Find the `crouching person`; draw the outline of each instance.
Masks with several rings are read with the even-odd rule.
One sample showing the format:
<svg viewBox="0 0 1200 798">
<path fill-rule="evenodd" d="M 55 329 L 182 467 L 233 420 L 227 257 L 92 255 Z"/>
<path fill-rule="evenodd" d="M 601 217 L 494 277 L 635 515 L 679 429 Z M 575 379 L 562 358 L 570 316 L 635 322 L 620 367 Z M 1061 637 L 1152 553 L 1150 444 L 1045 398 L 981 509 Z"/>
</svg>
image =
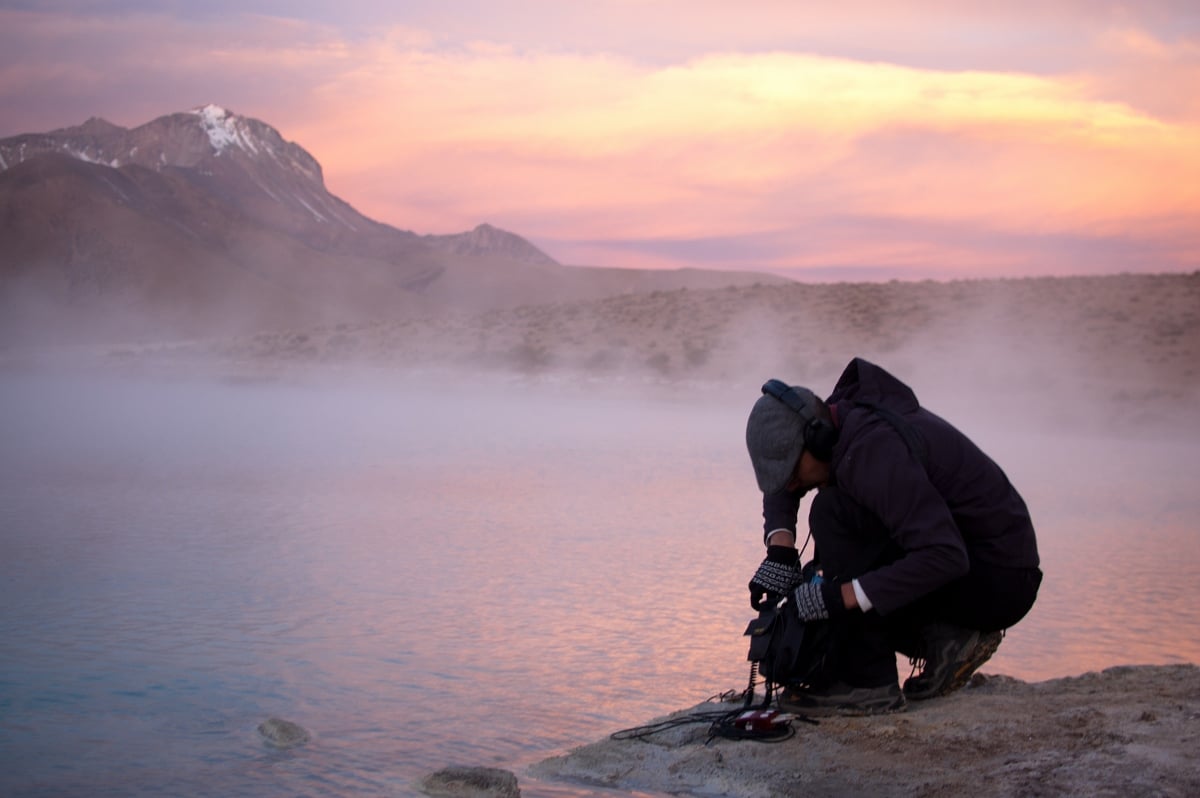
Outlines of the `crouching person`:
<svg viewBox="0 0 1200 798">
<path fill-rule="evenodd" d="M 766 558 L 750 583 L 752 607 L 784 597 L 803 621 L 829 619 L 831 648 L 825 675 L 807 684 L 785 686 L 779 702 L 785 709 L 809 715 L 868 714 L 901 710 L 907 701 L 934 698 L 959 689 L 996 650 L 1005 630 L 1025 616 L 1034 603 L 1042 577 L 1034 529 L 1026 505 L 999 466 L 951 424 L 919 405 L 913 390 L 885 370 L 860 358 L 849 363 L 828 399 L 823 402 L 808 389 L 769 380 L 749 416 L 745 438 L 763 500 Z M 816 487 L 808 519 L 820 579 L 802 579 L 797 545 L 797 517 L 801 496 Z M 921 668 L 900 687 L 895 652 L 909 656 Z"/>
</svg>

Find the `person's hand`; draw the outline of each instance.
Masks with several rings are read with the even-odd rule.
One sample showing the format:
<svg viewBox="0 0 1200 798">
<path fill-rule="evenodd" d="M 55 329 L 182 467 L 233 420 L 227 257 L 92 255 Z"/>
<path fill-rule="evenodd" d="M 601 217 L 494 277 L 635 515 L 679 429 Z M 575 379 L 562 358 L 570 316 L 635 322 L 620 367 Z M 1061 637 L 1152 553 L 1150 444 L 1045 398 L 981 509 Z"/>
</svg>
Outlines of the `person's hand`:
<svg viewBox="0 0 1200 798">
<path fill-rule="evenodd" d="M 767 547 L 767 556 L 759 567 L 749 584 L 751 597 L 750 602 L 753 609 L 760 610 L 766 603 L 777 601 L 801 584 L 802 578 L 799 563 L 799 553 L 794 547 L 777 545 Z"/>
<path fill-rule="evenodd" d="M 845 613 L 847 609 L 842 597 L 840 585 L 828 582 L 805 582 L 795 587 L 792 593 L 792 602 L 796 612 L 801 620 L 806 621 L 822 620 Z"/>
</svg>

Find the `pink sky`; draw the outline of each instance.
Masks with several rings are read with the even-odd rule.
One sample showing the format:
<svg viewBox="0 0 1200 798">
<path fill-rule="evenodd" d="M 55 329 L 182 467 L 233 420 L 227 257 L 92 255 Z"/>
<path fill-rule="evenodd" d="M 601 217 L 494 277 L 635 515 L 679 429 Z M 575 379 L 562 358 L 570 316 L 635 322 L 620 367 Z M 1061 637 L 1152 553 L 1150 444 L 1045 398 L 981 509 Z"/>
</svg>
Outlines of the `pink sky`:
<svg viewBox="0 0 1200 798">
<path fill-rule="evenodd" d="M 596 265 L 751 269 L 825 280 L 1177 271 L 1200 269 L 1200 13 L 1195 2 L 980 2 L 849 0 L 840 3 L 668 1 L 524 2 L 213 2 L 198 10 L 162 12 L 149 0 L 50 2 L 0 5 L 0 136 L 73 125 L 97 115 L 128 127 L 209 102 L 268 122 L 321 161 L 329 189 L 375 219 L 422 233 L 458 232 L 485 221 L 524 235 L 563 263 Z"/>
</svg>

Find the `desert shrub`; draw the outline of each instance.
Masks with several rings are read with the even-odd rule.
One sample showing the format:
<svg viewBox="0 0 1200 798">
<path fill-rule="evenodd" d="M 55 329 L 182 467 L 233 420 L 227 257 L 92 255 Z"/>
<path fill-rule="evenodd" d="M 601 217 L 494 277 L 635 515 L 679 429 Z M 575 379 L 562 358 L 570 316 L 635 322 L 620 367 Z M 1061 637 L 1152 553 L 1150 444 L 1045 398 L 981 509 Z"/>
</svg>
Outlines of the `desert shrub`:
<svg viewBox="0 0 1200 798">
<path fill-rule="evenodd" d="M 684 362 L 690 368 L 697 368 L 706 364 L 710 361 L 712 353 L 711 345 L 702 343 L 697 343 L 690 341 L 685 341 L 683 345 L 684 353 Z"/>
<path fill-rule="evenodd" d="M 528 373 L 542 371 L 548 368 L 552 362 L 551 354 L 545 346 L 526 340 L 514 346 L 509 352 L 507 359 L 511 365 L 520 371 Z"/>
<path fill-rule="evenodd" d="M 586 369 L 590 371 L 609 371 L 616 367 L 618 359 L 614 352 L 610 349 L 605 348 L 596 351 L 591 354 L 585 359 L 583 364 Z"/>
<path fill-rule="evenodd" d="M 664 352 L 658 352 L 647 358 L 645 362 L 648 367 L 661 374 L 667 374 L 670 370 L 670 356 Z"/>
</svg>

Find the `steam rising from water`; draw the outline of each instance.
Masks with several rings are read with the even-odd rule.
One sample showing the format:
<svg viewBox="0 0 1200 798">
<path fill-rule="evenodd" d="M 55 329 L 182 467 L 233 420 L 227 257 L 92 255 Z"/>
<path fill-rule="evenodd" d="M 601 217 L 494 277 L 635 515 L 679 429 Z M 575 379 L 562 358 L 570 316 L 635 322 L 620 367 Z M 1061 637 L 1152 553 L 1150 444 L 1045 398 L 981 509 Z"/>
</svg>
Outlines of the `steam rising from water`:
<svg viewBox="0 0 1200 798">
<path fill-rule="evenodd" d="M 266 784 L 298 794 L 320 789 L 380 796 L 451 760 L 509 764 L 530 760 L 745 684 L 746 581 L 761 558 L 760 503 L 742 440 L 746 415 L 766 377 L 777 377 L 827 393 L 850 356 L 865 355 L 907 381 L 926 405 L 962 428 L 1001 464 L 1028 502 L 1038 531 L 1046 579 L 1035 610 L 1009 636 L 986 670 L 1036 680 L 1124 663 L 1200 661 L 1195 490 L 1200 450 L 1192 319 L 1181 309 L 1159 340 L 1145 319 L 1047 335 L 1045 314 L 1020 327 L 1010 303 L 979 305 L 953 325 L 911 295 L 881 305 L 875 293 L 833 306 L 829 296 L 797 315 L 774 288 L 676 294 L 414 325 L 384 323 L 205 344 L 77 352 L 42 370 L 15 354 L 0 379 L 0 638 L 6 640 L 0 745 L 20 767 L 0 776 L 0 791 L 53 777 L 64 792 L 256 794 Z M 271 714 L 290 718 L 315 731 L 315 742 L 284 771 L 247 748 L 242 736 Z M 1106 339 L 1114 329 L 1136 337 L 1142 362 Z M 750 312 L 729 298 L 757 296 Z"/>
<path fill-rule="evenodd" d="M 758 383 L 584 382 L 546 377 L 518 380 L 441 372 L 412 376 L 309 372 L 273 382 L 232 383 L 200 378 L 120 378 L 58 374 L 7 376 L 0 384 L 5 409 L 0 474 L 13 492 L 27 488 L 46 500 L 25 505 L 50 536 L 62 532 L 54 523 L 53 491 L 97 483 L 131 496 L 167 481 L 174 491 L 195 489 L 187 501 L 221 503 L 227 491 L 252 500 L 273 478 L 311 480 L 315 487 L 434 483 L 462 493 L 454 506 L 424 507 L 428 536 L 463 535 L 487 550 L 489 503 L 520 501 L 532 537 L 556 549 L 579 535 L 620 538 L 623 531 L 604 516 L 622 505 L 622 491 L 664 485 L 639 523 L 679 542 L 679 567 L 686 573 L 691 539 L 706 536 L 725 549 L 711 553 L 751 567 L 758 543 L 758 498 L 742 440 L 746 412 L 757 394 Z M 1158 557 L 1163 572 L 1189 564 L 1194 548 L 1176 536 L 1193 531 L 1191 478 L 1200 462 L 1200 444 L 1191 434 L 1167 435 L 1172 428 L 1195 430 L 1195 408 L 1158 403 L 1153 424 L 1113 425 L 1114 405 L 1042 396 L 1036 386 L 1009 379 L 984 379 L 975 386 L 936 364 L 926 370 L 897 371 L 930 407 L 961 427 L 1000 463 L 1029 503 L 1049 561 L 1047 590 L 1056 591 L 1055 555 L 1108 568 L 1109 558 L 1075 553 L 1068 543 L 1074 536 L 1094 534 L 1149 575 Z M 743 575 L 736 568 L 729 584 L 712 586 L 715 596 L 736 594 Z M 22 545 L 22 531 L 10 520 L 5 533 L 11 554 Z M 269 499 L 302 508 L 310 497 L 301 493 Z M 102 509 L 110 524 L 120 527 L 120 502 Z M 1074 572 L 1061 589 L 1079 591 L 1088 579 Z M 1175 543 L 1132 545 L 1160 533 Z M 831 379 L 808 384 L 823 393 L 833 384 Z M 1030 665 L 1029 673 L 1046 673 L 1053 665 Z M 353 511 L 370 516 L 374 509 L 366 503 Z M 995 374 L 1005 365 L 993 361 L 985 368 Z M 1114 531 L 1129 528 L 1129 539 Z"/>
<path fill-rule="evenodd" d="M 746 583 L 761 557 L 759 499 L 741 438 L 758 384 L 582 383 L 545 376 L 520 380 L 431 373 L 412 379 L 329 371 L 264 382 L 11 373 L 0 382 L 0 438 L 0 636 L 6 641 L 0 743 L 17 765 L 0 776 L 0 792 L 38 783 L 90 794 L 261 794 L 263 789 L 390 795 L 449 761 L 519 765 L 745 684 Z M 1077 429 L 1046 429 L 1002 401 L 940 387 L 932 395 L 1001 463 L 1029 502 L 1039 533 L 1046 580 L 1037 607 L 1009 636 L 986 670 L 1034 680 L 1123 663 L 1199 661 L 1196 524 L 1200 509 L 1191 484 L 1200 462 L 1195 439 L 1082 433 Z M 314 742 L 284 768 L 261 752 L 254 728 L 271 715 L 291 718 L 314 732 Z M 921 394 L 926 382 L 903 373 Z"/>
</svg>

